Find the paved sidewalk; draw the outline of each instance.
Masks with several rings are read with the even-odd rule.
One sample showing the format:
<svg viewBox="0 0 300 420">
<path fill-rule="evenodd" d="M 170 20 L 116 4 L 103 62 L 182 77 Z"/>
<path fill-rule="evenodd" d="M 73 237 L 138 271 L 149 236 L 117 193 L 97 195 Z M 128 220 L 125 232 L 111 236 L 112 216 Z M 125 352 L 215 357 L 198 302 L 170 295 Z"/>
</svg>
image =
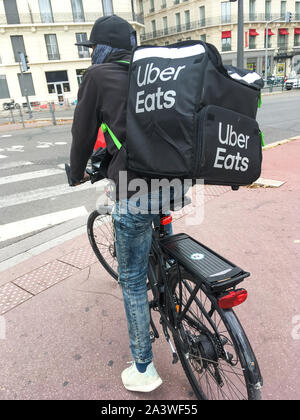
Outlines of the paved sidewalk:
<svg viewBox="0 0 300 420">
<path fill-rule="evenodd" d="M 154 399 L 189 400 L 195 398 L 180 365 L 172 365 L 172 358 L 169 347 L 163 336 L 154 345 L 155 364 L 164 382 L 158 390 L 146 395 L 128 392 L 122 386 L 120 374 L 131 359 L 128 344 L 127 328 L 120 289 L 95 259 L 85 234 L 67 242 L 0 273 L 0 376 L 0 399 L 96 399 L 100 400 L 123 399 Z M 186 226 L 184 217 L 174 223 L 175 232 L 185 231 L 245 269 L 251 272 L 252 276 L 243 283 L 249 294 L 248 301 L 236 309 L 257 356 L 264 378 L 263 399 L 300 399 L 300 377 L 299 359 L 300 349 L 300 296 L 299 285 L 300 263 L 300 174 L 299 169 L 300 143 L 300 139 L 264 151 L 262 178 L 286 181 L 280 188 L 241 188 L 238 192 L 222 187 L 207 187 L 204 220 L 202 224 Z"/>
</svg>

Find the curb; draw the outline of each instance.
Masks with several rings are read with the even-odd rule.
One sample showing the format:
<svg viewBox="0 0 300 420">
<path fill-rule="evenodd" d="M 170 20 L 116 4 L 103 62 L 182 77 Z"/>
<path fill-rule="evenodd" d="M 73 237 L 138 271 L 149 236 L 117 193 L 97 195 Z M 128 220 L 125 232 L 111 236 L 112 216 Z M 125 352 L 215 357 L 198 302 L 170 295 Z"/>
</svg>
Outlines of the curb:
<svg viewBox="0 0 300 420">
<path fill-rule="evenodd" d="M 262 150 L 267 150 L 281 145 L 286 144 L 293 141 L 298 140 L 300 140 L 300 135 L 289 138 L 281 140 L 268 144 L 265 146 L 263 146 Z"/>
</svg>

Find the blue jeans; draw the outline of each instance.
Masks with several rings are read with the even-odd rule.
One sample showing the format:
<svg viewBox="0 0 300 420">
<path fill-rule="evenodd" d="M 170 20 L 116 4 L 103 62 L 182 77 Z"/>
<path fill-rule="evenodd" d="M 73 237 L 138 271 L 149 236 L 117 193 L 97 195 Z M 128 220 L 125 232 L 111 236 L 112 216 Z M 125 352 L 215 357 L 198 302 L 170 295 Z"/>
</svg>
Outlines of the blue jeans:
<svg viewBox="0 0 300 420">
<path fill-rule="evenodd" d="M 134 361 L 138 363 L 146 363 L 152 361 L 152 347 L 150 339 L 150 316 L 146 284 L 147 276 L 148 261 L 152 238 L 152 223 L 159 226 L 160 220 L 159 214 L 135 214 L 131 211 L 127 199 L 116 203 L 113 213 L 113 219 L 115 232 L 116 250 L 118 265 L 119 279 L 122 289 L 128 328 L 130 347 Z M 172 229 L 171 225 L 167 225 L 168 233 L 172 235 Z M 129 211 L 119 211 L 125 207 Z"/>
</svg>

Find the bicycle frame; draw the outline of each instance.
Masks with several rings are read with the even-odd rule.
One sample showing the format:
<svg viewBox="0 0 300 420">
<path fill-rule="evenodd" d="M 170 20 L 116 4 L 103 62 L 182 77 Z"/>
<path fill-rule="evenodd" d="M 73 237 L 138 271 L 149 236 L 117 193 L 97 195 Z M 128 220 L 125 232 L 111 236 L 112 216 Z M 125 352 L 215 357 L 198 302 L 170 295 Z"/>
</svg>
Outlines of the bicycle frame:
<svg viewBox="0 0 300 420">
<path fill-rule="evenodd" d="M 151 316 L 151 310 L 158 311 L 161 317 L 160 324 L 161 322 L 164 334 L 171 348 L 173 355 L 173 363 L 178 362 L 178 357 L 172 345 L 168 331 L 170 330 L 175 340 L 183 341 L 186 353 L 188 350 L 188 342 L 181 324 L 193 301 L 196 300 L 197 304 L 200 308 L 206 319 L 221 342 L 221 338 L 216 326 L 210 319 L 218 304 L 219 293 L 210 293 L 205 289 L 205 285 L 200 282 L 196 285 L 194 289 L 190 288 L 189 291 L 191 294 L 183 310 L 176 308 L 176 305 L 172 298 L 172 292 L 168 280 L 168 276 L 171 269 L 175 267 L 177 270 L 177 276 L 181 276 L 179 267 L 176 261 L 172 263 L 165 254 L 160 245 L 160 239 L 166 235 L 165 227 L 161 225 L 153 230 L 152 243 L 150 252 L 148 270 L 148 279 L 155 298 L 149 304 L 151 325 L 155 338 L 160 337 Z M 255 355 L 238 319 L 232 309 L 224 310 L 221 309 L 223 314 L 226 327 L 232 331 L 234 344 L 239 348 L 241 355 L 246 355 L 245 365 L 247 366 L 246 374 L 249 380 L 254 386 L 261 387 L 263 380 L 261 374 Z M 212 303 L 212 309 L 208 313 L 197 297 L 198 291 L 204 288 Z M 201 328 L 205 332 L 210 330 L 201 322 Z M 167 317 L 172 312 L 172 321 Z M 179 285 L 183 279 L 179 278 Z M 224 357 L 226 357 L 226 351 L 224 351 Z M 161 214 L 162 219 L 165 214 Z M 245 338 L 240 341 L 240 337 Z M 169 260 L 169 269 L 167 266 Z M 194 321 L 190 318 L 190 322 Z"/>
</svg>

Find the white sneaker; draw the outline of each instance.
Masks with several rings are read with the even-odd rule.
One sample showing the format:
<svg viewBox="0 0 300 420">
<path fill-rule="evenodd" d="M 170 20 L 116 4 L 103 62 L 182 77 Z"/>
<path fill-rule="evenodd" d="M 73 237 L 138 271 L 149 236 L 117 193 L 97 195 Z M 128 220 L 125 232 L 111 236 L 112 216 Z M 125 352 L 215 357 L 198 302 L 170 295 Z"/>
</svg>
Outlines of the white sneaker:
<svg viewBox="0 0 300 420">
<path fill-rule="evenodd" d="M 148 365 L 146 370 L 144 373 L 140 373 L 137 369 L 134 361 L 131 366 L 123 371 L 121 376 L 123 384 L 125 388 L 131 391 L 144 392 L 150 392 L 154 390 L 162 384 L 162 380 L 159 376 L 152 362 Z"/>
</svg>

